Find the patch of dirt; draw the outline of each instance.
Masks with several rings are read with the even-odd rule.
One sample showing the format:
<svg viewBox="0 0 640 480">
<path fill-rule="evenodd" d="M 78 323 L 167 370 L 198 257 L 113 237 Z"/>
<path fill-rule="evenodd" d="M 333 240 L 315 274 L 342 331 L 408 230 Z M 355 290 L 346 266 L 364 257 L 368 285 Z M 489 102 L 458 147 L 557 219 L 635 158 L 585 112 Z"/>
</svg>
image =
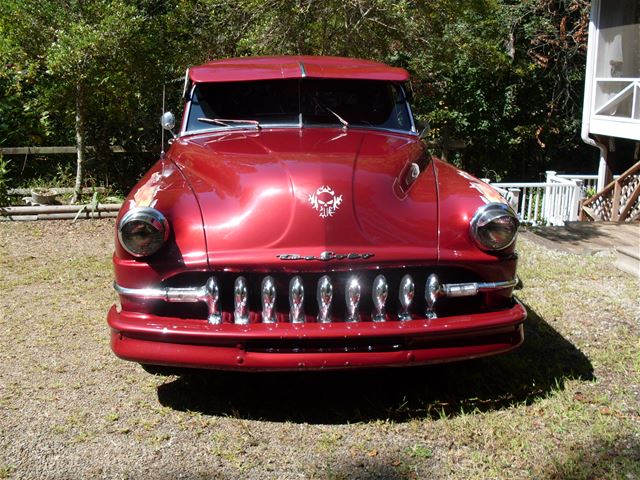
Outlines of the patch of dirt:
<svg viewBox="0 0 640 480">
<path fill-rule="evenodd" d="M 523 234 L 526 238 L 550 249 L 555 249 L 571 253 L 588 255 L 604 251 L 612 251 L 615 247 L 628 246 L 638 251 L 640 247 L 640 223 L 636 222 L 623 223 L 611 222 L 567 222 L 563 227 L 555 226 L 529 227 Z"/>
</svg>

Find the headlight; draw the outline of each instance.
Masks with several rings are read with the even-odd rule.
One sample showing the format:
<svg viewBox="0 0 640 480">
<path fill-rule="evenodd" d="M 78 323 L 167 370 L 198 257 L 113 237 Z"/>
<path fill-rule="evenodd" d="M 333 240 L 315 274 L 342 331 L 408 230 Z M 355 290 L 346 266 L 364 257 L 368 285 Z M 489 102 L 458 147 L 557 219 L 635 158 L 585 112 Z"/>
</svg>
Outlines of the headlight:
<svg viewBox="0 0 640 480">
<path fill-rule="evenodd" d="M 481 249 L 492 251 L 500 251 L 510 246 L 515 240 L 519 224 L 517 216 L 509 206 L 499 203 L 492 203 L 480 207 L 476 212 L 470 223 L 471 235 L 474 240 Z"/>
<path fill-rule="evenodd" d="M 146 257 L 158 251 L 167 239 L 169 234 L 169 224 L 165 217 L 158 211 L 152 208 L 146 207 L 140 207 L 129 210 L 122 218 L 118 227 L 118 237 L 121 245 L 127 252 L 136 257 Z"/>
</svg>

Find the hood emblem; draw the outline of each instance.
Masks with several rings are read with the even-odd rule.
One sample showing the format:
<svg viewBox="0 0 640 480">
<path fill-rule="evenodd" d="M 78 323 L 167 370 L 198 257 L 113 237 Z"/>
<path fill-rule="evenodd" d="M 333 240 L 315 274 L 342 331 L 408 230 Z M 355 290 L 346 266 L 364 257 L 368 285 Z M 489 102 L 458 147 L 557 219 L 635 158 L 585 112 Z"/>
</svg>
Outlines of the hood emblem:
<svg viewBox="0 0 640 480">
<path fill-rule="evenodd" d="M 350 260 L 367 259 L 373 257 L 374 253 L 352 253 L 340 254 L 330 251 L 323 251 L 317 256 L 310 255 L 306 256 L 295 254 L 280 254 L 275 256 L 281 260 L 302 260 L 311 261 L 315 260 L 320 261 L 341 260 L 346 259 Z"/>
<path fill-rule="evenodd" d="M 342 202 L 342 195 L 336 195 L 334 191 L 328 186 L 321 186 L 312 194 L 310 194 L 308 200 L 314 210 L 318 211 L 321 218 L 331 217 L 335 213 Z"/>
</svg>

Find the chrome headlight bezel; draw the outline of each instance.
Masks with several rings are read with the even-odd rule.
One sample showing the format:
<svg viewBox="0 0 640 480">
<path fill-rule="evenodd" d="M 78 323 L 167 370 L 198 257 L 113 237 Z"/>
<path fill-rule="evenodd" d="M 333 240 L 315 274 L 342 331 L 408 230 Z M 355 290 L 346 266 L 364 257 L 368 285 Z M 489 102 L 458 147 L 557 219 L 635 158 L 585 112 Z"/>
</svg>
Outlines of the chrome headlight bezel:
<svg viewBox="0 0 640 480">
<path fill-rule="evenodd" d="M 501 203 L 489 203 L 478 208 L 471 220 L 470 225 L 470 231 L 472 239 L 481 250 L 491 252 L 500 252 L 508 248 L 515 242 L 519 225 L 519 220 L 516 214 L 508 205 Z M 499 218 L 508 218 L 513 223 L 513 233 L 509 239 L 498 244 L 491 244 L 485 240 L 481 230 Z"/>
<path fill-rule="evenodd" d="M 170 232 L 169 223 L 163 214 L 159 211 L 150 207 L 134 207 L 123 215 L 119 223 L 117 232 L 119 243 L 126 252 L 137 258 L 141 258 L 150 256 L 157 252 L 167 241 Z M 150 226 L 160 234 L 161 241 L 157 242 L 148 249 L 144 250 L 134 249 L 126 237 L 125 227 L 132 224 L 134 222 L 140 222 Z"/>
</svg>

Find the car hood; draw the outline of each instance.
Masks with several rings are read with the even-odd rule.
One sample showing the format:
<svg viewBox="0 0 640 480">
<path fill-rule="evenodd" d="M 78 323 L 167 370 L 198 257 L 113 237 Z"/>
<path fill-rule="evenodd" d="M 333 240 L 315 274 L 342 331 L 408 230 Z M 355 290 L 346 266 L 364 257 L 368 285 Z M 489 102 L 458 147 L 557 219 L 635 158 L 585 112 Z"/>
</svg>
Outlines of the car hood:
<svg viewBox="0 0 640 480">
<path fill-rule="evenodd" d="M 338 254 L 372 254 L 377 264 L 437 259 L 437 197 L 433 163 L 427 158 L 422 144 L 415 136 L 353 129 L 314 128 L 310 129 L 283 129 L 194 135 L 179 139 L 172 145 L 170 156 L 190 183 L 201 209 L 209 261 L 212 268 L 242 269 L 248 266 L 263 265 L 265 269 L 293 267 L 296 262 L 284 261 L 279 255 L 315 257 L 328 251 Z M 423 165 L 421 174 L 408 190 L 397 188 L 412 161 Z M 307 268 L 320 267 L 321 261 L 311 258 L 297 263 Z M 353 265 L 354 258 L 343 260 Z M 339 264 L 339 258 L 332 261 Z"/>
</svg>

